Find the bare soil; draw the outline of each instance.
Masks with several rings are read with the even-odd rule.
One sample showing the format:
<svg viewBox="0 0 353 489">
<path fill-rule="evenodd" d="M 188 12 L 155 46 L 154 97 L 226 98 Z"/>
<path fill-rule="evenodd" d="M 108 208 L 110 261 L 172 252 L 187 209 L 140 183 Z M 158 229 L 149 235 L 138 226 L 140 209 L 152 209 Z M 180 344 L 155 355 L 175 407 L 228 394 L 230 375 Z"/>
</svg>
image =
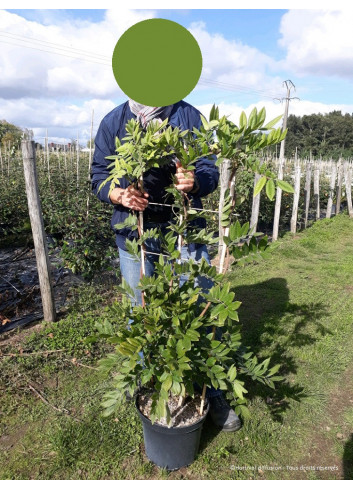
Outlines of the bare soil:
<svg viewBox="0 0 353 489">
<path fill-rule="evenodd" d="M 29 247 L 18 248 L 14 248 L 0 249 L 0 333 L 5 333 L 12 328 L 23 327 L 34 322 L 39 322 L 42 318 L 42 303 L 39 284 L 39 280 L 34 249 Z M 62 265 L 59 255 L 59 247 L 51 250 L 49 256 L 51 264 L 51 269 L 53 289 L 57 312 L 65 310 L 70 294 L 70 288 L 74 285 L 81 284 L 83 281 L 82 277 L 76 276 L 69 270 L 65 269 Z"/>
</svg>

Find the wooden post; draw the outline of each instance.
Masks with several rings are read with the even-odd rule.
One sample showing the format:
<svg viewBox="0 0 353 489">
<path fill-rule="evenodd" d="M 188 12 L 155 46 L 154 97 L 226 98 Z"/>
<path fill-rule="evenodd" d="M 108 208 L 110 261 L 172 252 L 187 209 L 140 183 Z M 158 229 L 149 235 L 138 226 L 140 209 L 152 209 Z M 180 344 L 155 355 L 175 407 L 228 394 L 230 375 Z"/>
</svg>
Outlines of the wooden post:
<svg viewBox="0 0 353 489">
<path fill-rule="evenodd" d="M 77 190 L 79 186 L 79 135 L 77 131 L 77 154 L 76 163 L 77 181 Z"/>
<path fill-rule="evenodd" d="M 220 166 L 220 188 L 219 211 L 219 235 L 218 254 L 220 257 L 222 251 L 224 230 L 221 224 L 221 219 L 224 203 L 224 197 L 225 193 L 228 188 L 229 181 L 230 175 L 229 160 L 225 159 Z"/>
<path fill-rule="evenodd" d="M 72 144 L 71 142 L 69 149 L 70 156 L 69 160 L 70 168 L 70 172 L 73 168 L 73 163 L 72 148 Z"/>
<path fill-rule="evenodd" d="M 92 161 L 92 146 L 93 128 L 94 114 L 94 110 L 92 109 L 91 125 L 90 130 L 90 149 L 89 156 L 88 175 L 88 180 L 90 180 L 90 176 Z"/>
<path fill-rule="evenodd" d="M 351 192 L 352 180 L 352 169 L 349 164 L 347 160 L 346 162 L 345 160 L 344 165 L 345 184 L 346 192 L 347 203 L 348 213 L 350 218 L 353 218 L 352 194 Z"/>
<path fill-rule="evenodd" d="M 8 177 L 10 176 L 10 141 L 8 141 L 8 146 L 7 161 Z"/>
<path fill-rule="evenodd" d="M 320 195 L 319 191 L 320 185 L 320 166 L 318 162 L 316 162 L 314 169 L 314 198 L 316 213 L 316 220 L 320 220 Z"/>
<path fill-rule="evenodd" d="M 305 212 L 305 219 L 304 226 L 306 229 L 307 225 L 308 217 L 310 201 L 311 185 L 311 172 L 312 162 L 310 159 L 307 161 L 306 170 L 306 179 L 304 191 Z"/>
<path fill-rule="evenodd" d="M 48 130 L 46 129 L 45 147 L 46 156 L 47 162 L 48 176 L 49 184 L 51 180 L 50 175 L 50 160 L 49 151 L 48 134 Z"/>
<path fill-rule="evenodd" d="M 93 158 L 92 151 L 92 142 L 93 130 L 94 110 L 92 109 L 91 125 L 90 132 L 90 145 L 88 171 L 88 182 L 90 182 L 91 178 L 91 174 L 92 156 Z M 88 189 L 88 192 L 86 206 L 86 212 L 87 218 L 89 215 L 90 198 L 91 194 L 90 189 Z"/>
<path fill-rule="evenodd" d="M 276 241 L 278 238 L 279 224 L 281 204 L 282 193 L 282 189 L 277 186 L 276 193 L 276 197 L 274 217 L 273 230 L 272 237 L 272 241 Z M 282 131 L 285 131 L 287 127 L 288 112 L 289 108 L 290 94 L 291 88 L 295 88 L 293 84 L 290 80 L 287 80 L 283 83 L 287 86 L 287 91 L 285 111 L 283 117 Z M 281 141 L 279 158 L 278 179 L 283 181 L 283 174 L 285 163 L 285 158 L 284 160 L 285 152 L 285 138 Z M 277 144 L 276 146 L 276 158 L 277 156 Z"/>
<path fill-rule="evenodd" d="M 64 145 L 64 160 L 65 174 L 66 181 L 68 177 L 67 170 L 67 164 L 66 155 L 67 157 L 66 152 L 66 145 Z"/>
<path fill-rule="evenodd" d="M 61 168 L 60 155 L 58 147 L 56 150 L 56 153 L 58 161 L 58 166 L 60 177 L 61 175 Z"/>
<path fill-rule="evenodd" d="M 291 221 L 291 231 L 294 235 L 295 234 L 297 229 L 297 220 L 298 208 L 300 192 L 301 170 L 301 165 L 300 161 L 296 158 L 295 167 L 295 175 L 294 188 L 293 205 Z"/>
<path fill-rule="evenodd" d="M 224 273 L 223 271 L 226 253 L 227 249 L 227 245 L 224 242 L 222 237 L 222 247 L 220 256 L 219 267 L 219 274 Z M 229 189 L 230 191 L 230 196 L 233 202 L 234 198 L 235 192 L 235 173 L 231 180 Z M 223 236 L 228 237 L 229 235 L 230 230 L 230 226 L 227 226 L 224 231 L 224 232 Z"/>
<path fill-rule="evenodd" d="M 280 212 L 281 204 L 282 190 L 277 185 L 276 194 L 276 198 L 274 215 L 273 232 L 272 237 L 272 241 L 276 241 L 278 238 L 279 226 Z M 278 174 L 278 178 L 279 180 L 283 180 L 284 163 L 284 157 L 280 157 L 279 161 Z"/>
<path fill-rule="evenodd" d="M 332 208 L 333 198 L 335 186 L 336 176 L 336 166 L 335 162 L 332 161 L 331 174 L 330 185 L 329 196 L 327 205 L 326 218 L 331 218 Z"/>
<path fill-rule="evenodd" d="M 253 196 L 252 204 L 252 208 L 250 224 L 250 233 L 252 234 L 256 233 L 258 221 L 260 202 L 260 193 L 258 193 L 255 197 Z M 256 185 L 259 180 L 261 175 L 257 173 L 255 173 L 254 181 L 254 185 L 253 187 L 254 189 Z"/>
<path fill-rule="evenodd" d="M 337 181 L 336 194 L 336 209 L 335 213 L 337 216 L 340 212 L 341 200 L 342 191 L 343 171 L 343 165 L 341 159 L 340 159 L 338 163 L 337 173 L 338 173 Z"/>
<path fill-rule="evenodd" d="M 2 153 L 1 148 L 1 142 L 0 145 L 0 156 L 1 170 L 2 176 L 4 176 L 3 165 Z"/>
<path fill-rule="evenodd" d="M 22 149 L 24 172 L 29 213 L 35 250 L 39 280 L 42 300 L 44 319 L 45 321 L 54 322 L 56 319 L 56 315 L 53 291 L 51 280 L 49 258 L 40 200 L 37 177 L 35 155 L 35 145 L 34 141 L 22 141 Z"/>
</svg>

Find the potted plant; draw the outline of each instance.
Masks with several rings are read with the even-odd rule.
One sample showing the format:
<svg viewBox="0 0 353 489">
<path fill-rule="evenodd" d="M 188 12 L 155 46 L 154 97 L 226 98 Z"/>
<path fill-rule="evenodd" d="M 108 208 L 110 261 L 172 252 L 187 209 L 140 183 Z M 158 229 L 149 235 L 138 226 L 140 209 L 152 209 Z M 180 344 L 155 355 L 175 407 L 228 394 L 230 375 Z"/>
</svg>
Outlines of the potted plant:
<svg viewBox="0 0 353 489">
<path fill-rule="evenodd" d="M 224 258 L 233 255 L 233 264 L 239 264 L 265 256 L 270 250 L 266 236 L 259 240 L 256 235 L 250 236 L 249 223 L 242 225 L 232 219 L 238 199 L 234 194 L 234 180 L 239 167 L 263 174 L 254 192 L 259 192 L 265 185 L 268 198 L 274 198 L 275 176 L 259 163 L 255 154 L 263 148 L 281 141 L 286 135 L 273 127 L 280 118 L 264 126 L 265 110 L 253 111 L 248 120 L 243 112 L 238 127 L 225 117 L 219 118 L 217 107 L 212 107 L 209 123 L 203 117 L 201 130 L 183 131 L 167 126 L 167 121 L 152 123 L 144 131 L 135 119 L 128 122 L 124 142 L 116 141 L 117 154 L 110 157 L 112 161 L 110 180 L 114 186 L 123 175 L 141 188 L 143 173 L 153 166 L 163 165 L 168 158 L 176 157 L 184 168 L 193 169 L 198 158 L 215 154 L 220 164 L 225 157 L 230 165 L 229 189 L 226 193 L 221 222 L 225 229 L 219 269 L 203 260 L 199 263 L 181 261 L 181 245 L 195 243 L 211 244 L 217 241 L 213 234 L 193 229 L 192 224 L 195 214 L 207 216 L 207 212 L 193 209 L 188 198 L 174 187 L 167 190 L 174 196 L 175 219 L 171 223 L 167 233 L 159 235 L 163 248 L 153 277 L 142 276 L 139 286 L 143 297 L 142 305 L 131 306 L 131 292 L 126 284 L 122 284 L 123 297 L 118 306 L 117 323 L 96 323 L 99 335 L 115 345 L 115 352 L 100 361 L 100 369 L 114 373 L 113 389 L 106 393 L 103 404 L 105 415 L 112 414 L 125 395 L 136 396 L 136 406 L 144 427 L 146 455 L 158 465 L 171 470 L 190 464 L 196 455 L 202 426 L 207 411 L 206 386 L 223 390 L 239 415 L 247 416 L 245 378 L 249 376 L 272 387 L 281 378 L 276 375 L 280 365 L 269 366 L 270 358 L 260 362 L 242 343 L 237 311 L 241 304 L 224 279 L 224 274 L 230 262 Z M 127 243 L 127 250 L 144 263 L 144 244 L 147 238 L 159 236 L 156 229 L 143 231 L 143 214 L 131 213 L 123 225 L 139 230 L 139 239 Z M 197 284 L 199 276 L 207 277 L 214 284 L 206 291 Z"/>
</svg>

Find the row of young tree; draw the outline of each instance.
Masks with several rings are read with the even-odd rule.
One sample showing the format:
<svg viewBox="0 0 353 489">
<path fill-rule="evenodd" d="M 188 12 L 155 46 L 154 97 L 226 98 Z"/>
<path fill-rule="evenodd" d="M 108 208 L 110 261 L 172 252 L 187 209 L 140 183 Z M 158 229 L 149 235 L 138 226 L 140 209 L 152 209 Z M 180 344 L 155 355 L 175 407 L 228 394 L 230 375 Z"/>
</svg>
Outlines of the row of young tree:
<svg viewBox="0 0 353 489">
<path fill-rule="evenodd" d="M 333 111 L 327 114 L 317 114 L 305 115 L 301 117 L 293 115 L 288 116 L 287 126 L 288 130 L 286 141 L 286 157 L 291 158 L 296 154 L 302 158 L 317 158 L 338 160 L 340 157 L 345 158 L 351 158 L 353 153 L 353 114 L 342 114 L 341 111 Z"/>
<path fill-rule="evenodd" d="M 353 152 L 353 114 L 347 113 L 343 115 L 341 111 L 334 111 L 327 114 L 317 114 L 305 115 L 301 117 L 293 115 L 288 116 L 287 126 L 288 130 L 286 141 L 286 152 L 285 156 L 289 158 L 294 157 L 296 153 L 302 158 L 309 157 L 327 159 L 350 158 Z M 4 120 L 0 120 L 0 143 L 5 147 L 12 146 L 19 147 L 20 142 L 23 131 L 24 130 Z M 89 140 L 86 147 L 90 147 Z"/>
</svg>

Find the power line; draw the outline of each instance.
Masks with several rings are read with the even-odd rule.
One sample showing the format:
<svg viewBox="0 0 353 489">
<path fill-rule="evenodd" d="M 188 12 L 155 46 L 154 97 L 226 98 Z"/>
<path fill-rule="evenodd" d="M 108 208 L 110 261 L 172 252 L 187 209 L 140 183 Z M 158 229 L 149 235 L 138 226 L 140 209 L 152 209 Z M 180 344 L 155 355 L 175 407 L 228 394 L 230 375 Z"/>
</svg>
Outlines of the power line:
<svg viewBox="0 0 353 489">
<path fill-rule="evenodd" d="M 13 41 L 23 42 L 25 44 L 18 44 L 0 38 L 0 42 L 19 47 L 23 47 L 70 58 L 111 67 L 111 58 L 97 53 L 91 53 L 87 51 L 47 41 L 41 40 L 27 36 L 22 36 L 4 31 L 0 31 L 0 36 L 6 37 Z M 223 90 L 234 92 L 238 92 L 255 93 L 263 97 L 271 99 L 278 99 L 277 93 L 269 91 L 251 88 L 237 84 L 232 84 L 215 80 L 208 79 L 201 76 L 199 84 L 209 86 Z M 48 48 L 49 49 L 43 49 L 35 45 L 33 46 L 27 44 L 34 42 Z M 63 52 L 58 52 L 56 51 L 65 51 Z"/>
<path fill-rule="evenodd" d="M 110 62 L 110 58 L 107 56 L 103 56 L 97 53 L 92 53 L 88 51 L 83 50 L 60 44 L 42 40 L 34 38 L 28 36 L 24 36 L 3 31 L 0 30 L 0 36 L 4 36 L 7 37 L 24 42 L 28 42 L 27 40 L 37 43 L 42 44 L 45 46 L 52 46 L 56 49 L 61 50 L 72 52 L 76 52 L 77 54 L 81 54 L 87 55 L 90 57 L 95 57 L 100 60 L 105 59 Z"/>
<path fill-rule="evenodd" d="M 12 43 L 8 41 L 5 41 L 0 39 L 0 42 L 20 47 L 23 47 L 40 51 L 52 54 L 56 54 L 62 56 L 83 61 L 91 62 L 97 64 L 108 66 L 109 66 L 110 68 L 111 64 L 105 63 L 101 63 L 97 61 L 78 57 L 76 56 L 71 56 L 67 54 L 59 53 L 53 51 L 41 49 L 37 47 L 29 46 L 18 44 Z"/>
<path fill-rule="evenodd" d="M 241 91 L 255 93 L 271 99 L 276 98 L 278 94 L 269 91 L 263 90 L 254 89 L 237 84 L 233 84 L 206 79 L 201 76 L 200 83 L 207 85 L 213 85 L 217 88 L 234 92 L 235 91 Z"/>
</svg>

